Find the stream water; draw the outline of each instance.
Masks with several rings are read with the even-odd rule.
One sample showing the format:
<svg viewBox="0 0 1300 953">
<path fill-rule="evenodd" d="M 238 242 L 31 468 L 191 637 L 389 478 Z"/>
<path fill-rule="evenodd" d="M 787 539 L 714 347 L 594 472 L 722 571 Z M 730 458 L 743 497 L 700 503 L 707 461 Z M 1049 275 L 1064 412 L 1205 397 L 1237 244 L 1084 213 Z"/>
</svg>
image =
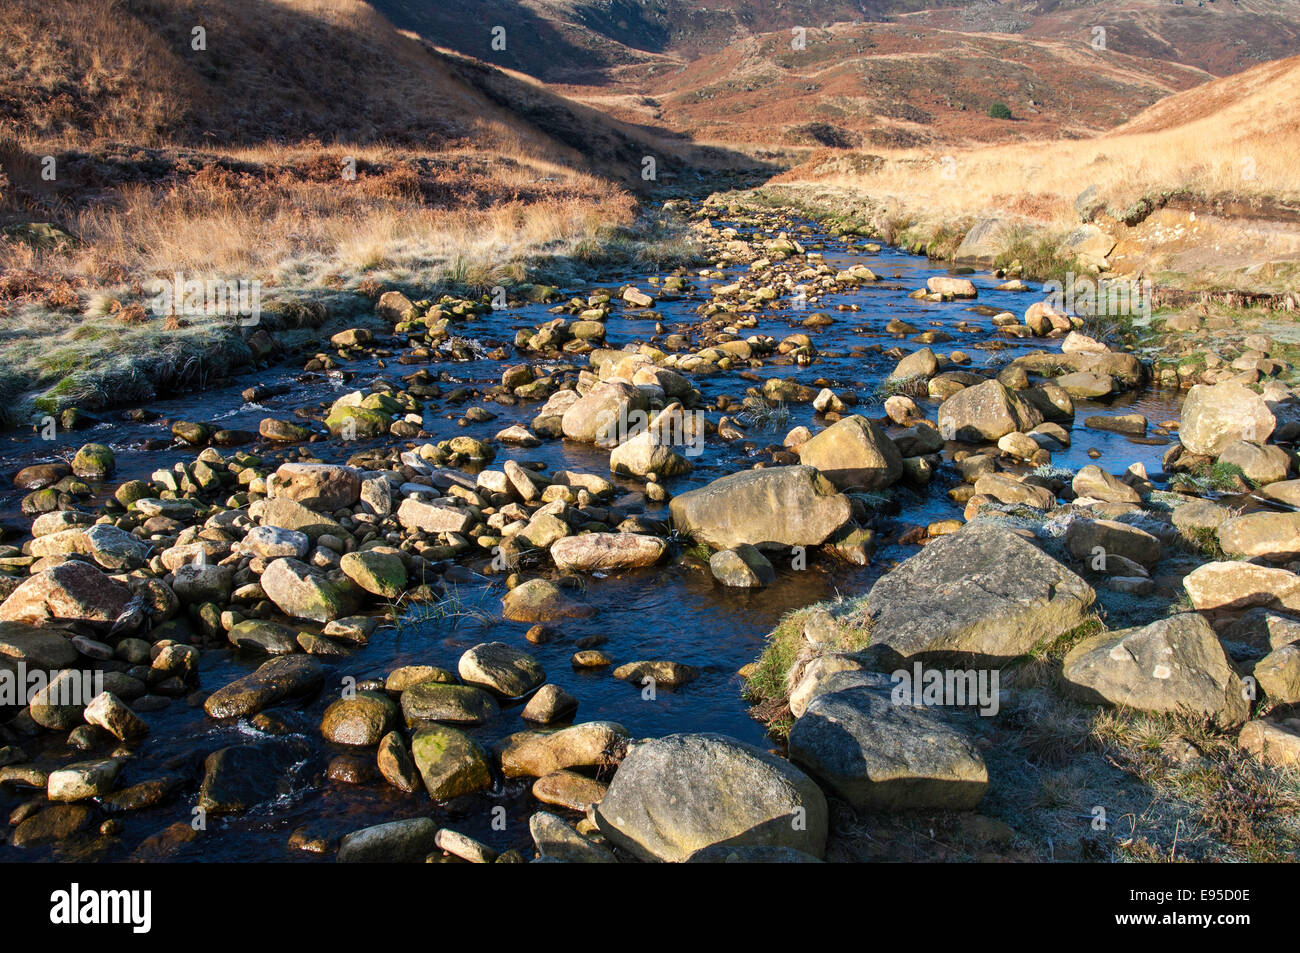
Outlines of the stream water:
<svg viewBox="0 0 1300 953">
<path fill-rule="evenodd" d="M 946 469 L 926 491 L 899 491 L 902 508 L 882 534 L 870 567 L 853 567 L 813 554 L 802 572 L 778 562 L 776 584 L 757 590 L 724 589 L 705 571 L 677 564 L 590 579 L 582 598 L 600 608 L 595 618 L 556 623 L 561 639 L 532 647 L 522 640 L 527 624 L 500 621 L 501 580 L 478 576 L 459 587 L 458 597 L 498 619 L 444 618 L 378 630 L 367 647 L 344 659 L 326 659 L 326 691 L 289 717 L 317 755 L 301 766 L 288 793 L 239 817 L 209 818 L 204 835 L 167 855 L 180 860 L 315 860 L 322 856 L 289 848 L 289 833 L 304 825 L 330 838 L 379 822 L 427 814 L 499 849 L 529 846 L 527 818 L 536 808 L 527 778 L 511 782 L 452 810 L 397 791 L 380 779 L 357 785 L 329 780 L 323 767 L 336 751 L 320 737 L 320 718 L 343 676 L 380 677 L 400 664 L 427 663 L 453 669 L 461 652 L 479 642 L 498 640 L 524 647 L 544 665 L 548 678 L 580 700 L 575 720 L 614 719 L 639 738 L 681 731 L 717 731 L 760 745 L 767 743 L 763 727 L 748 716 L 737 670 L 760 654 L 765 636 L 785 612 L 825 599 L 860 595 L 891 564 L 916 550 L 896 543 L 898 528 L 961 514 L 945 493 L 955 478 Z M 834 325 L 809 333 L 822 356 L 807 368 L 769 360 L 758 375 L 789 377 L 808 385 L 824 377 L 837 392 L 855 390 L 861 401 L 855 412 L 882 416 L 878 387 L 897 362 L 894 357 L 849 349 L 875 345 L 913 350 L 919 346 L 884 330 L 897 317 L 923 330 L 947 330 L 954 338 L 936 351 L 965 350 L 975 363 L 1003 363 L 1031 350 L 1060 346 L 1058 342 L 1010 339 L 1000 351 L 974 347 L 991 339 L 991 319 L 971 309 L 975 303 L 1022 314 L 1035 294 L 999 292 L 991 275 L 971 275 L 980 292 L 977 302 L 928 303 L 907 297 L 932 275 L 947 273 L 926 260 L 888 247 L 872 254 L 859 242 L 801 234 L 804 244 L 821 243 L 826 262 L 838 269 L 862 262 L 884 280 L 813 305 L 835 317 Z M 151 423 L 104 422 L 91 430 L 59 435 L 53 445 L 26 431 L 0 433 L 0 459 L 7 474 L 92 440 L 108 443 L 118 456 L 113 482 L 95 489 L 102 500 L 118 483 L 195 456 L 195 448 L 173 445 L 168 424 L 174 420 L 202 420 L 254 431 L 262 417 L 291 417 L 293 408 L 333 399 L 382 375 L 394 380 L 417 368 L 392 361 L 382 370 L 373 359 L 347 363 L 348 383 L 281 365 L 208 390 L 150 404 L 161 419 Z M 207 753 L 260 734 L 245 723 L 227 726 L 208 720 L 199 704 L 180 699 L 144 716 L 152 729 L 119 779 L 119 787 L 169 773 L 188 779 L 174 798 L 157 808 L 124 814 L 120 836 L 95 839 L 89 846 L 22 850 L 0 845 L 0 858 L 131 858 L 144 840 L 179 821 L 190 822 Z M 1074 470 L 1092 461 L 1086 451 L 1099 449 L 1101 465 L 1115 473 L 1138 461 L 1156 474 L 1165 447 L 1082 426 L 1089 414 L 1143 413 L 1154 423 L 1177 415 L 1177 392 L 1148 390 L 1101 403 L 1077 401 L 1072 447 L 1054 454 L 1054 463 Z M 472 389 L 498 384 L 503 368 L 521 361 L 512 346 L 516 329 L 535 326 L 552 317 L 541 305 L 497 311 L 461 326 L 460 335 L 509 350 L 511 359 L 421 364 Z M 614 679 L 608 669 L 578 671 L 569 664 L 577 639 L 595 635 L 608 637 L 602 648 L 618 662 L 666 658 L 701 668 L 699 680 L 646 701 L 639 686 Z M 435 441 L 462 434 L 488 439 L 510 423 L 529 423 L 540 405 L 483 403 L 498 419 L 462 427 L 455 422 L 469 406 L 430 400 L 424 424 Z M 511 458 L 608 475 L 607 451 L 553 439 L 534 449 L 501 446 L 494 467 Z M 737 447 L 711 438 L 691 473 L 668 484 L 676 494 L 748 465 Z M 203 654 L 200 684 L 208 692 L 251 670 L 264 659 L 215 648 Z M 690 330 L 713 281 L 696 277 L 692 294 L 656 302 L 666 333 Z M 656 322 L 618 309 L 607 321 L 607 346 L 649 340 Z M 70 751 L 61 734 L 22 743 L 42 767 L 102 755 Z M 745 331 L 781 338 L 800 330 L 808 312 L 775 310 L 759 314 L 758 326 Z M 692 378 L 710 406 L 720 393 L 739 397 L 752 384 L 732 373 Z M 527 726 L 515 705 L 472 733 L 485 745 Z M 787 430 L 802 423 L 819 430 L 811 404 L 793 404 L 781 429 L 751 437 L 760 447 L 779 443 Z M 254 383 L 289 385 L 289 392 L 258 405 L 243 404 L 239 392 Z M 9 486 L 0 495 L 0 511 L 8 525 L 31 522 L 17 513 L 22 493 Z M 341 461 L 367 443 L 310 445 L 323 460 Z M 0 808 L 6 815 L 32 794 L 0 788 Z M 602 283 L 601 288 L 631 282 L 648 289 L 645 272 Z M 492 825 L 496 805 L 505 806 L 505 829 Z M 981 329 L 973 334 L 953 328 L 961 321 Z M 667 510 L 649 505 L 646 515 L 667 517 Z M 933 420 L 936 403 L 921 402 Z M 561 289 L 582 295 L 593 287 Z"/>
</svg>

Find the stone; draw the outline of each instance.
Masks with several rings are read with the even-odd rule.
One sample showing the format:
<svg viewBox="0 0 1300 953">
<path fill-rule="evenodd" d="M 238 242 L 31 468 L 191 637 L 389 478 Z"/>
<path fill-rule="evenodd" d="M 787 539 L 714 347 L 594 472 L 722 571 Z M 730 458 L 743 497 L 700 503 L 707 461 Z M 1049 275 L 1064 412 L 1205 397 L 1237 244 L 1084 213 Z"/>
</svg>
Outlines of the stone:
<svg viewBox="0 0 1300 953">
<path fill-rule="evenodd" d="M 1239 467 L 1248 481 L 1255 485 L 1260 486 L 1285 481 L 1290 467 L 1290 459 L 1286 451 L 1274 445 L 1265 445 L 1244 441 L 1232 441 L 1222 450 L 1218 458 L 1219 464 L 1229 464 Z"/>
<path fill-rule="evenodd" d="M 1183 613 L 1137 628 L 1098 634 L 1079 643 L 1064 658 L 1062 673 L 1071 695 L 1085 702 L 1125 706 L 1143 711 L 1162 712 L 1188 711 L 1213 718 L 1224 727 L 1241 724 L 1248 717 L 1250 705 L 1244 694 L 1243 685 L 1208 622 L 1197 613 Z"/>
<path fill-rule="evenodd" d="M 600 831 L 614 845 L 646 861 L 681 862 L 696 852 L 715 845 L 789 847 L 821 858 L 824 852 L 828 821 L 826 799 L 815 783 L 797 767 L 761 749 L 718 734 L 677 734 L 636 744 L 618 768 L 602 802 L 592 812 Z"/>
<path fill-rule="evenodd" d="M 268 620 L 256 619 L 247 619 L 231 626 L 227 633 L 228 642 L 242 650 L 263 652 L 269 655 L 280 656 L 294 654 L 298 649 L 297 632 L 291 628 Z"/>
<path fill-rule="evenodd" d="M 74 528 L 39 536 L 31 542 L 31 554 L 38 557 L 79 555 L 87 557 L 106 570 L 120 571 L 138 568 L 147 560 L 151 547 L 143 541 L 115 526 L 104 524 Z"/>
<path fill-rule="evenodd" d="M 941 276 L 932 276 L 927 281 L 927 288 L 931 293 L 951 296 L 955 298 L 973 298 L 977 296 L 977 290 L 974 285 L 969 279 Z"/>
<path fill-rule="evenodd" d="M 1030 542 L 1002 527 L 978 523 L 936 540 L 877 580 L 867 598 L 873 646 L 880 645 L 900 657 L 978 659 L 1001 665 L 1077 628 L 1088 619 L 1096 594 L 1086 582 Z"/>
<path fill-rule="evenodd" d="M 413 726 L 429 721 L 463 725 L 482 724 L 496 717 L 500 710 L 496 701 L 488 692 L 474 686 L 428 681 L 407 688 L 401 695 L 402 712 L 408 724 Z"/>
<path fill-rule="evenodd" d="M 595 607 L 578 602 L 566 596 L 555 584 L 543 579 L 533 579 L 522 583 L 503 596 L 503 617 L 508 620 L 522 622 L 542 622 L 570 618 L 588 618 L 596 614 Z"/>
<path fill-rule="evenodd" d="M 776 577 L 775 571 L 770 562 L 753 546 L 743 544 L 734 548 L 720 551 L 712 555 L 709 561 L 710 570 L 716 580 L 728 587 L 755 588 L 769 585 L 775 581 Z"/>
<path fill-rule="evenodd" d="M 287 616 L 324 623 L 352 613 L 357 607 L 357 600 L 350 587 L 330 578 L 318 570 L 295 559 L 283 557 L 269 562 L 260 579 L 260 584 L 267 597 Z"/>
<path fill-rule="evenodd" d="M 278 497 L 270 499 L 255 501 L 249 508 L 249 514 L 263 525 L 300 532 L 314 542 L 323 535 L 332 535 L 340 538 L 345 532 L 341 526 L 331 518 L 318 513 L 290 499 Z"/>
<path fill-rule="evenodd" d="M 1171 515 L 1171 521 L 1185 537 L 1194 537 L 1198 531 L 1216 531 L 1220 525 L 1232 515 L 1232 511 L 1226 507 L 1210 501 L 1196 500 L 1175 507 Z"/>
<path fill-rule="evenodd" d="M 1223 552 L 1230 556 L 1259 557 L 1272 562 L 1286 562 L 1300 557 L 1300 512 L 1261 511 L 1224 520 L 1217 528 L 1216 534 Z"/>
<path fill-rule="evenodd" d="M 649 399 L 645 392 L 630 384 L 613 381 L 597 383 L 583 396 L 562 412 L 561 427 L 564 437 L 571 440 L 611 447 L 616 444 L 620 429 L 629 429 L 635 413 L 649 411 Z"/>
<path fill-rule="evenodd" d="M 520 715 L 524 720 L 544 725 L 571 718 L 578 706 L 578 700 L 562 688 L 552 683 L 542 686 L 529 700 Z"/>
<path fill-rule="evenodd" d="M 799 447 L 800 462 L 818 470 L 838 489 L 878 490 L 890 486 L 901 478 L 903 471 L 902 456 L 894 442 L 875 424 L 859 414 L 841 419 Z"/>
<path fill-rule="evenodd" d="M 337 857 L 337 863 L 422 863 L 429 853 L 437 848 L 438 825 L 430 818 L 418 817 L 377 824 L 345 835 L 340 842 Z"/>
<path fill-rule="evenodd" d="M 397 731 L 391 731 L 380 740 L 377 756 L 377 767 L 384 780 L 401 791 L 408 794 L 414 793 L 423 787 L 423 782 L 404 737 Z"/>
<path fill-rule="evenodd" d="M 238 679 L 213 692 L 204 702 L 205 712 L 213 718 L 248 717 L 284 700 L 310 696 L 321 689 L 324 671 L 320 663 L 311 657 L 299 655 L 273 659 L 263 664 L 253 672 Z"/>
<path fill-rule="evenodd" d="M 1092 568 L 1095 560 L 1114 554 L 1134 561 L 1149 569 L 1162 558 L 1162 544 L 1158 538 L 1134 525 L 1103 519 L 1095 520 L 1077 519 L 1070 522 L 1065 533 L 1066 547 L 1072 556 Z"/>
<path fill-rule="evenodd" d="M 890 380 L 905 380 L 917 378 L 927 379 L 933 376 L 938 372 L 939 366 L 938 361 L 933 351 L 929 347 L 925 347 L 902 358 L 890 375 Z"/>
<path fill-rule="evenodd" d="M 436 846 L 446 853 L 472 863 L 492 863 L 496 861 L 498 853 L 490 847 L 468 836 L 447 828 L 442 828 L 437 833 L 435 840 Z"/>
<path fill-rule="evenodd" d="M 980 802 L 988 786 L 988 771 L 972 738 L 945 721 L 937 711 L 895 702 L 890 693 L 871 680 L 815 696 L 789 732 L 789 757 L 858 811 L 971 810 Z"/>
<path fill-rule="evenodd" d="M 1021 505 L 1043 510 L 1049 510 L 1055 506 L 1056 498 L 1052 491 L 1039 485 L 1022 481 L 1003 473 L 988 473 L 979 477 L 974 484 L 974 493 L 989 496 L 1007 505 Z"/>
<path fill-rule="evenodd" d="M 1028 432 L 1043 422 L 1043 414 L 1032 404 L 995 379 L 962 390 L 945 400 L 938 410 L 939 430 L 944 439 L 971 442 L 995 441 L 1006 434 L 1014 432 Z"/>
<path fill-rule="evenodd" d="M 1286 644 L 1274 650 L 1256 663 L 1252 673 L 1267 699 L 1275 705 L 1292 705 L 1300 702 L 1300 645 Z"/>
<path fill-rule="evenodd" d="M 689 472 L 692 468 L 691 462 L 671 448 L 665 437 L 653 430 L 646 430 L 636 434 L 611 450 L 609 464 L 611 473 L 642 477 L 653 473 L 662 478 L 673 477 Z"/>
<path fill-rule="evenodd" d="M 715 549 L 727 549 L 745 543 L 762 548 L 819 545 L 850 521 L 852 508 L 849 499 L 837 490 L 831 482 L 810 466 L 784 466 L 738 472 L 718 479 L 701 488 L 677 495 L 669 504 L 675 529 Z"/>
<path fill-rule="evenodd" d="M 466 651 L 458 661 L 458 673 L 466 684 L 482 687 L 504 698 L 513 698 L 525 695 L 545 682 L 545 673 L 542 667 L 533 657 L 502 642 L 490 642 L 477 645 Z"/>
<path fill-rule="evenodd" d="M 268 483 L 274 490 L 273 496 L 291 499 L 310 509 L 326 512 L 330 512 L 353 505 L 359 500 L 361 484 L 359 472 L 352 467 L 322 464 L 288 463 L 280 465 Z"/>
<path fill-rule="evenodd" d="M 326 740 L 336 744 L 367 747 L 378 744 L 382 738 L 390 732 L 396 723 L 398 715 L 397 706 L 385 694 L 369 691 L 361 691 L 349 698 L 338 699 L 327 708 L 322 718 L 321 731 Z"/>
<path fill-rule="evenodd" d="M 586 813 L 589 807 L 600 802 L 607 791 L 609 785 L 571 770 L 561 770 L 537 779 L 532 786 L 531 792 L 538 801 L 570 810 Z"/>
<path fill-rule="evenodd" d="M 1137 491 L 1114 476 L 1095 465 L 1085 465 L 1074 477 L 1071 485 L 1077 497 L 1096 499 L 1104 502 L 1140 504 L 1141 498 Z"/>
<path fill-rule="evenodd" d="M 1248 722 L 1242 729 L 1238 738 L 1239 747 L 1267 764 L 1283 767 L 1300 767 L 1300 720 L 1290 719 L 1283 723 L 1267 719 L 1258 719 Z"/>
<path fill-rule="evenodd" d="M 47 796 L 50 801 L 67 802 L 79 801 L 104 795 L 111 791 L 122 768 L 124 759 L 113 758 L 75 763 L 51 771 L 48 777 Z"/>
<path fill-rule="evenodd" d="M 120 740 L 126 741 L 138 738 L 149 732 L 148 725 L 120 699 L 108 690 L 94 697 L 86 707 L 83 716 L 88 724 L 99 726 Z"/>
<path fill-rule="evenodd" d="M 111 579 L 89 563 L 70 560 L 25 579 L 0 605 L 0 622 L 9 621 L 40 623 L 52 620 L 63 620 L 105 624 L 115 622 L 123 613 L 132 597 L 131 589 Z"/>
<path fill-rule="evenodd" d="M 242 813 L 254 806 L 288 793 L 292 786 L 291 769 L 307 756 L 307 746 L 299 739 L 281 738 L 249 744 L 236 745 L 218 750 L 208 755 L 204 762 L 205 771 L 199 794 L 199 805 L 206 813 L 214 815 Z"/>
<path fill-rule="evenodd" d="M 628 731 L 622 726 L 613 722 L 599 721 L 578 724 L 552 732 L 528 731 L 512 734 L 501 743 L 500 760 L 503 776 L 508 777 L 542 777 L 560 770 L 576 768 L 603 768 L 617 762 L 628 739 Z"/>
<path fill-rule="evenodd" d="M 0 657 L 24 662 L 28 669 L 59 670 L 74 664 L 79 654 L 66 636 L 60 632 L 22 622 L 0 622 Z"/>
<path fill-rule="evenodd" d="M 199 565 L 189 564 L 178 567 L 173 573 L 172 590 L 182 603 L 196 605 L 205 603 L 228 604 L 233 590 L 233 567 L 221 565 Z"/>
<path fill-rule="evenodd" d="M 343 554 L 338 565 L 342 572 L 359 587 L 367 592 L 385 599 L 396 600 L 406 588 L 407 572 L 405 565 L 396 551 L 384 551 L 371 549 Z"/>
<path fill-rule="evenodd" d="M 115 469 L 115 455 L 109 447 L 96 443 L 87 443 L 78 450 L 71 464 L 72 471 L 75 476 L 88 480 L 101 480 L 110 475 Z"/>
<path fill-rule="evenodd" d="M 1058 376 L 1054 382 L 1072 398 L 1095 399 L 1107 396 L 1115 390 L 1115 382 L 1109 375 L 1087 371 L 1078 371 Z"/>
<path fill-rule="evenodd" d="M 283 557 L 302 559 L 306 557 L 310 549 L 311 543 L 309 537 L 304 533 L 273 526 L 255 526 L 249 530 L 239 547 L 241 552 L 268 560 Z"/>
<path fill-rule="evenodd" d="M 486 753 L 471 737 L 454 728 L 441 725 L 426 725 L 416 732 L 411 743 L 412 756 L 430 797 L 436 800 L 446 800 L 488 789 L 492 785 L 491 772 Z"/>
<path fill-rule="evenodd" d="M 549 812 L 538 811 L 530 818 L 529 829 L 538 853 L 542 857 L 569 863 L 617 863 L 616 859 L 609 849 L 582 836 L 560 817 Z"/>
<path fill-rule="evenodd" d="M 1276 424 L 1275 418 L 1262 397 L 1242 384 L 1227 382 L 1216 384 L 1198 384 L 1191 388 L 1183 404 L 1179 439 L 1184 448 L 1193 453 L 1217 457 L 1232 443 L 1243 440 L 1262 444 L 1270 437 Z"/>
<path fill-rule="evenodd" d="M 627 663 L 616 668 L 613 674 L 615 678 L 642 686 L 647 685 L 647 680 L 652 681 L 657 687 L 668 688 L 676 688 L 694 681 L 700 674 L 698 669 L 692 666 L 665 660 L 651 660 Z"/>
<path fill-rule="evenodd" d="M 666 553 L 667 545 L 665 541 L 654 536 L 632 533 L 584 533 L 579 535 L 563 537 L 551 545 L 550 554 L 558 569 L 580 571 L 605 571 L 647 567 L 656 564 Z"/>
<path fill-rule="evenodd" d="M 1184 577 L 1183 584 L 1194 608 L 1200 611 L 1225 610 L 1243 610 L 1258 606 L 1295 612 L 1300 611 L 1300 576 L 1281 568 L 1261 566 L 1240 561 L 1218 561 L 1202 565 Z"/>
<path fill-rule="evenodd" d="M 440 502 L 426 502 L 407 497 L 399 506 L 397 516 L 400 523 L 407 530 L 435 533 L 464 533 L 473 523 L 473 514 L 463 508 Z"/>
</svg>

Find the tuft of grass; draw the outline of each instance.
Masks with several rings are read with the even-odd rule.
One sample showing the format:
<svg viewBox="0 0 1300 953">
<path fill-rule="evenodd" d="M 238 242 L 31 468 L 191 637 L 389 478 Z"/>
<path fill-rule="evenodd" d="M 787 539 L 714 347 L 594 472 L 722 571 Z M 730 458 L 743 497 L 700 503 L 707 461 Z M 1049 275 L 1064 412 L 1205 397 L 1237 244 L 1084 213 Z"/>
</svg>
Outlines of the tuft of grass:
<svg viewBox="0 0 1300 953">
<path fill-rule="evenodd" d="M 742 411 L 736 415 L 745 425 L 766 432 L 778 432 L 786 427 L 790 414 L 789 409 L 783 401 L 771 402 L 762 397 L 751 396 L 744 399 Z"/>
<path fill-rule="evenodd" d="M 1176 474 L 1170 481 L 1170 489 L 1201 495 L 1217 492 L 1228 493 L 1249 491 L 1250 485 L 1241 467 L 1235 464 L 1223 462 L 1217 462 L 1210 464 L 1203 464 L 1188 472 Z"/>
<path fill-rule="evenodd" d="M 787 699 L 802 670 L 825 646 L 816 649 L 803 637 L 803 628 L 810 615 L 816 610 L 830 610 L 836 623 L 829 650 L 833 652 L 856 652 L 870 644 L 871 634 L 865 597 L 855 600 L 839 600 L 807 607 L 787 613 L 767 637 L 767 643 L 747 681 L 745 696 L 750 702 L 782 702 Z"/>
</svg>

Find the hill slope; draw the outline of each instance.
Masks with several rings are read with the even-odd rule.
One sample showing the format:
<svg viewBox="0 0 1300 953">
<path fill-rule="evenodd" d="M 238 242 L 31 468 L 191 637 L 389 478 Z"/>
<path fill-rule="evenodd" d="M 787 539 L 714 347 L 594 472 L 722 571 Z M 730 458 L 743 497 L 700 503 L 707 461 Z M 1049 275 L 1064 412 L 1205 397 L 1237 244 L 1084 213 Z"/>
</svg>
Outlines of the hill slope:
<svg viewBox="0 0 1300 953">
<path fill-rule="evenodd" d="M 968 230 L 983 221 L 993 239 L 979 251 L 987 258 L 1033 256 L 1044 268 L 1074 267 L 1074 258 L 1086 245 L 1088 259 L 1119 272 L 1156 278 L 1168 284 L 1293 291 L 1300 287 L 1300 121 L 1292 107 L 1300 95 L 1299 55 L 1205 84 L 1160 101 L 1119 128 L 1089 139 L 962 149 L 943 155 L 931 150 L 883 150 L 875 154 L 830 150 L 775 180 L 806 200 L 865 217 L 899 241 L 923 245 L 941 258 L 954 255 Z"/>
</svg>

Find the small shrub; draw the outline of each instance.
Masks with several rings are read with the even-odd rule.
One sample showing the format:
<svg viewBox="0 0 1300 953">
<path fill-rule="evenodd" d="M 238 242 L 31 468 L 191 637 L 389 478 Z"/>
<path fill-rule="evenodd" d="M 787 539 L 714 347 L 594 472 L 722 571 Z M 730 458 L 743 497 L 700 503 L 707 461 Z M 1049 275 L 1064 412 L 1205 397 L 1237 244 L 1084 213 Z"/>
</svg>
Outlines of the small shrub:
<svg viewBox="0 0 1300 953">
<path fill-rule="evenodd" d="M 988 114 L 991 118 L 1003 120 L 1009 120 L 1014 118 L 1010 109 L 1004 102 L 995 102 L 989 107 Z"/>
</svg>

